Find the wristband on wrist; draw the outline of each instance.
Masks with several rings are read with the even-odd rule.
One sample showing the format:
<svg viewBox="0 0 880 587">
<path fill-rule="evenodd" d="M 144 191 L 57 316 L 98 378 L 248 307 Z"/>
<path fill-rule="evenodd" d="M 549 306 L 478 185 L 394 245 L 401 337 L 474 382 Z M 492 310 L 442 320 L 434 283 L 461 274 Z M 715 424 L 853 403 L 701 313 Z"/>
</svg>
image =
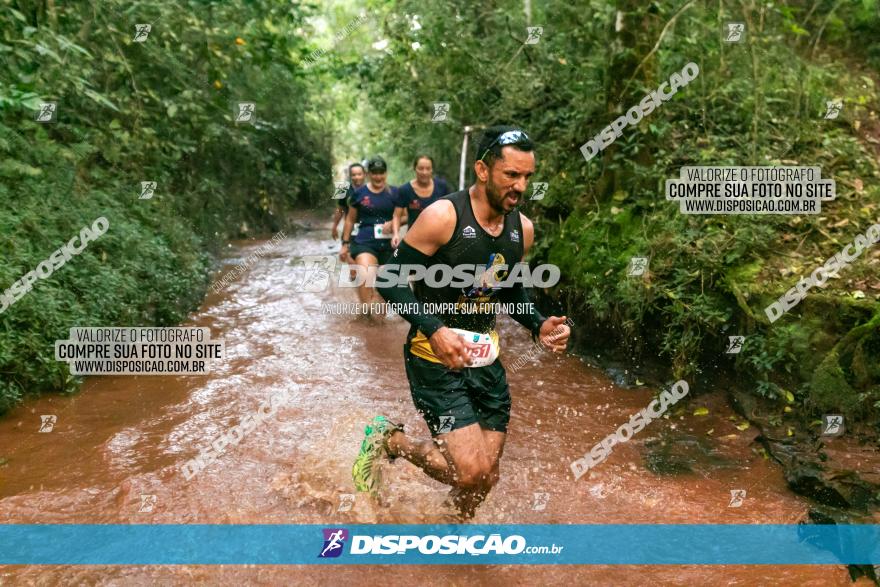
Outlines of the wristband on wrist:
<svg viewBox="0 0 880 587">
<path fill-rule="evenodd" d="M 350 240 L 343 240 L 341 241 L 342 245 L 348 245 L 350 244 Z"/>
<path fill-rule="evenodd" d="M 537 340 L 540 334 L 540 330 L 547 318 L 538 311 L 530 300 L 526 291 L 522 286 L 515 286 L 510 288 L 502 289 L 498 296 L 499 300 L 514 305 L 515 311 L 509 313 L 510 317 L 518 323 L 527 328 L 532 336 L 533 340 Z"/>
<path fill-rule="evenodd" d="M 532 325 L 530 329 L 534 340 L 539 340 L 540 331 L 541 327 L 546 320 L 546 317 L 536 312 Z"/>
</svg>

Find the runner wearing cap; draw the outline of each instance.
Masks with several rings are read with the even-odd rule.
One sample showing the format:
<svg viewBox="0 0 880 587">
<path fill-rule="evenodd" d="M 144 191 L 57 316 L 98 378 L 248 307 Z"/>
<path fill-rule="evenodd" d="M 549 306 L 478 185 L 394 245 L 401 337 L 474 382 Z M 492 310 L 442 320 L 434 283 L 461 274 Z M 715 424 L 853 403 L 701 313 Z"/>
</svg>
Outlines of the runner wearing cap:
<svg viewBox="0 0 880 587">
<path fill-rule="evenodd" d="M 405 370 L 415 405 L 427 423 L 433 440 L 417 440 L 404 434 L 401 426 L 377 415 L 368 426 L 352 473 L 358 491 L 378 491 L 381 457 L 403 457 L 421 468 L 428 476 L 452 486 L 451 499 L 464 517 L 470 517 L 499 478 L 499 463 L 506 437 L 511 401 L 504 368 L 497 357 L 498 337 L 494 329 L 498 301 L 522 309 L 509 314 L 555 353 L 564 351 L 570 332 L 565 316 L 546 318 L 534 310 L 522 285 L 501 285 L 508 269 L 523 259 L 534 239 L 533 224 L 515 209 L 521 202 L 535 168 L 534 145 L 524 131 L 511 127 L 491 127 L 480 140 L 475 165 L 476 183 L 469 188 L 443 197 L 423 211 L 383 270 L 399 272 L 400 265 L 423 265 L 426 269 L 437 264 L 486 266 L 489 277 L 476 287 L 428 287 L 424 281 L 414 281 L 414 290 L 400 283 L 378 287 L 383 298 L 415 311 L 400 313 L 412 324 L 404 348 Z M 456 311 L 437 315 L 428 314 L 424 304 L 451 303 Z M 476 362 L 472 355 L 480 356 L 488 341 L 494 347 L 488 358 Z"/>
<path fill-rule="evenodd" d="M 368 182 L 356 189 L 351 197 L 344 227 L 340 259 L 345 262 L 349 253 L 359 267 L 363 267 L 369 277 L 358 288 L 358 296 L 361 303 L 366 304 L 371 303 L 374 293 L 373 289 L 370 285 L 374 279 L 376 267 L 386 262 L 392 253 L 391 237 L 384 225 L 392 219 L 397 195 L 397 189 L 387 185 L 387 164 L 381 157 L 374 157 L 367 162 Z M 351 243 L 351 232 L 355 221 L 360 223 L 357 235 Z"/>
</svg>

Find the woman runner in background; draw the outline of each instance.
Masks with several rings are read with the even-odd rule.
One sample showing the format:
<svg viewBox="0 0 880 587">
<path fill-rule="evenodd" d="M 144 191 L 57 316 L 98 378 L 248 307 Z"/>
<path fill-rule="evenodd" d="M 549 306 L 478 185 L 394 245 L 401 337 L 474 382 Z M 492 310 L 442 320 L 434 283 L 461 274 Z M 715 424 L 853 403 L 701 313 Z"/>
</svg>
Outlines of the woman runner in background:
<svg viewBox="0 0 880 587">
<path fill-rule="evenodd" d="M 363 267 L 368 278 L 358 288 L 358 296 L 361 303 L 366 304 L 370 303 L 376 294 L 376 301 L 381 302 L 373 287 L 366 285 L 374 280 L 377 266 L 385 263 L 392 253 L 391 236 L 382 226 L 392 218 L 398 195 L 396 188 L 387 185 L 387 163 L 380 157 L 373 157 L 367 164 L 368 182 L 356 189 L 349 203 L 349 209 L 343 230 L 343 237 L 339 260 L 346 261 L 349 253 L 357 265 Z M 355 222 L 360 222 L 360 228 L 352 243 L 350 242 L 352 228 Z"/>
<path fill-rule="evenodd" d="M 349 178 L 349 187 L 347 188 L 345 197 L 337 200 L 337 207 L 334 212 L 331 231 L 331 237 L 334 241 L 339 238 L 338 225 L 340 221 L 346 217 L 349 207 L 349 202 L 355 190 L 364 184 L 365 180 L 365 168 L 359 163 L 354 163 L 349 166 L 348 172 Z"/>
<path fill-rule="evenodd" d="M 411 227 L 423 209 L 441 197 L 450 192 L 445 180 L 433 177 L 433 160 L 429 155 L 422 154 L 417 156 L 413 164 L 416 175 L 415 179 L 398 187 L 398 200 L 392 222 L 392 246 L 396 247 L 400 240 L 399 235 L 400 225 L 408 223 Z"/>
</svg>

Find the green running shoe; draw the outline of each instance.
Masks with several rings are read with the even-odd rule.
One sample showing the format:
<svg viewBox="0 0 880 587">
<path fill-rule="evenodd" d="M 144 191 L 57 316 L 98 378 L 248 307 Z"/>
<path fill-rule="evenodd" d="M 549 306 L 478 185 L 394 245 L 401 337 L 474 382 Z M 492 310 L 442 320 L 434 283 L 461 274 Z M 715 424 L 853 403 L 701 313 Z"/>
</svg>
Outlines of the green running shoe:
<svg viewBox="0 0 880 587">
<path fill-rule="evenodd" d="M 387 439 L 397 430 L 403 431 L 403 426 L 393 423 L 384 416 L 378 415 L 364 428 L 365 436 L 358 455 L 353 465 L 352 474 L 356 490 L 360 492 L 369 492 L 375 496 L 381 482 L 380 464 L 382 456 L 389 456 L 386 444 Z"/>
</svg>

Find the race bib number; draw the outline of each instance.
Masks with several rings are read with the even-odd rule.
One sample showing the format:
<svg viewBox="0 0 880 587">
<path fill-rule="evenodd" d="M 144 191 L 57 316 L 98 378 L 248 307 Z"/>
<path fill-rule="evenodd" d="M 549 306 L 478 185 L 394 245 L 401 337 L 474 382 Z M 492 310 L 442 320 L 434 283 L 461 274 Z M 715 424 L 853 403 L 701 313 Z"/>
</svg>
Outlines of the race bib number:
<svg viewBox="0 0 880 587">
<path fill-rule="evenodd" d="M 377 223 L 374 227 L 374 239 L 390 239 L 392 238 L 391 234 L 385 234 L 383 230 L 383 225 Z"/>
<path fill-rule="evenodd" d="M 497 358 L 499 354 L 499 350 L 497 345 L 489 333 L 477 333 L 465 330 L 452 328 L 452 331 L 462 337 L 466 342 L 471 343 L 470 354 L 473 361 L 470 367 L 481 367 L 491 365 Z"/>
</svg>

